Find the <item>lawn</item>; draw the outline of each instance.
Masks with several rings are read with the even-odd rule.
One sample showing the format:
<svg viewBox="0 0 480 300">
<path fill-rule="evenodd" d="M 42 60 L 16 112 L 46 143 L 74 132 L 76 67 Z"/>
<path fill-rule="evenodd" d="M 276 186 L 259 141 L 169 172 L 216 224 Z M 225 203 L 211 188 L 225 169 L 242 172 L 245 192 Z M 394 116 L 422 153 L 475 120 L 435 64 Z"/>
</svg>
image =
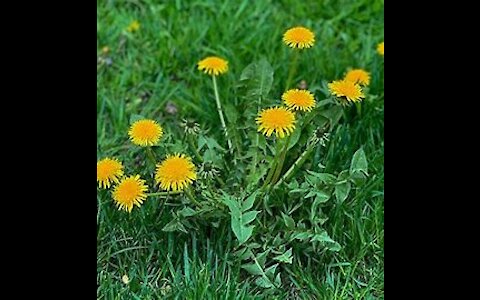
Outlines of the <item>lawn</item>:
<svg viewBox="0 0 480 300">
<path fill-rule="evenodd" d="M 146 182 L 152 195 L 139 207 L 135 206 L 130 213 L 117 208 L 110 189 L 97 188 L 97 299 L 384 299 L 384 57 L 377 52 L 377 45 L 384 40 L 384 3 L 380 0 L 333 0 L 301 1 L 289 0 L 223 1 L 97 0 L 97 160 L 113 156 L 123 163 L 125 175 L 139 174 Z M 287 138 L 266 137 L 257 130 L 256 118 L 260 110 L 279 105 L 286 86 L 307 89 L 314 94 L 317 106 L 311 113 L 297 113 L 296 130 Z M 184 192 L 164 194 L 155 182 L 155 165 L 151 160 L 159 162 L 172 153 L 183 153 L 191 157 L 198 170 L 197 180 Z M 329 83 L 343 78 L 349 69 L 365 69 L 372 76 L 363 101 L 343 106 L 336 104 L 329 90 Z M 136 121 L 147 118 L 157 121 L 165 131 L 158 146 L 150 148 L 140 147 L 129 141 L 129 129 Z M 208 56 L 218 56 L 228 61 L 228 72 L 216 77 L 219 97 L 227 127 L 227 135 L 223 132 L 211 77 L 197 69 L 198 62 Z M 294 26 L 303 26 L 315 33 L 315 46 L 300 51 L 287 47 L 282 40 L 284 33 Z M 264 182 L 285 140 L 290 143 L 285 152 L 285 164 L 275 183 L 265 188 Z M 251 220 L 237 224 L 233 221 L 238 213 Z M 288 84 L 296 50 L 300 55 Z M 290 176 L 285 176 L 289 167 L 302 160 Z M 321 141 L 312 142 L 312 136 L 321 135 Z M 235 213 L 236 204 L 245 206 Z M 253 198 L 252 206 L 245 203 Z"/>
</svg>

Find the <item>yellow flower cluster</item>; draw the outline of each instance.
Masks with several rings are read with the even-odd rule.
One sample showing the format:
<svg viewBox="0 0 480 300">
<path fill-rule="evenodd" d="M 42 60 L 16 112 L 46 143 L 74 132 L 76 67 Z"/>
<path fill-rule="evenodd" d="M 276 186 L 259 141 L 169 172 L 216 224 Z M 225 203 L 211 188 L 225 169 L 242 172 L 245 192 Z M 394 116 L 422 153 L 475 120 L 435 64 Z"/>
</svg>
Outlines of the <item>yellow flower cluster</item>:
<svg viewBox="0 0 480 300">
<path fill-rule="evenodd" d="M 116 184 L 112 193 L 113 198 L 118 208 L 126 211 L 131 212 L 134 206 L 140 207 L 148 196 L 148 186 L 145 181 L 137 174 L 129 177 L 124 176 L 124 167 L 121 162 L 114 158 L 106 158 L 97 162 L 97 182 L 100 188 L 110 188 L 112 184 Z M 179 192 L 184 190 L 197 179 L 196 168 L 192 162 L 190 157 L 182 154 L 175 154 L 173 155 L 167 155 L 166 159 L 160 163 L 156 165 L 155 182 L 162 190 L 167 191 Z M 148 119 L 143 119 L 133 123 L 130 128 L 128 134 L 132 143 L 138 146 L 145 147 L 157 146 L 164 133 L 163 129 L 156 121 Z"/>
<path fill-rule="evenodd" d="M 262 132 L 265 136 L 270 137 L 274 132 L 277 138 L 282 139 L 290 135 L 294 131 L 296 122 L 295 111 L 311 112 L 315 108 L 316 102 L 313 93 L 307 90 L 291 89 L 284 93 L 281 97 L 285 106 L 286 107 L 275 107 L 262 110 L 257 117 L 258 132 Z"/>
<path fill-rule="evenodd" d="M 361 102 L 365 97 L 362 87 L 367 87 L 370 83 L 371 78 L 369 73 L 362 69 L 353 69 L 348 72 L 342 80 L 337 80 L 330 83 L 328 85 L 331 94 L 338 98 L 342 104 L 346 104 L 350 103 Z"/>
</svg>

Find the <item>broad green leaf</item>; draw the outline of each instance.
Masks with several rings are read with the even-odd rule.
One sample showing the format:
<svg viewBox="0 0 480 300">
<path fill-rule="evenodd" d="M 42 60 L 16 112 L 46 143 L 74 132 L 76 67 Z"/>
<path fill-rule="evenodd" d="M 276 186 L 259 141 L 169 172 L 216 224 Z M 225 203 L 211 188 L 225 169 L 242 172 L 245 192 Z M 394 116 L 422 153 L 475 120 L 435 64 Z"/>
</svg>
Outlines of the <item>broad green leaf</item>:
<svg viewBox="0 0 480 300">
<path fill-rule="evenodd" d="M 316 173 L 311 171 L 307 171 L 310 176 L 309 177 L 312 177 L 316 179 L 313 179 L 311 178 L 312 182 L 316 184 L 321 183 L 319 182 L 326 184 L 331 184 L 335 183 L 337 178 L 334 175 L 326 173 Z"/>
<path fill-rule="evenodd" d="M 233 197 L 228 195 L 224 195 L 223 200 L 225 204 L 229 207 L 231 218 L 231 227 L 240 244 L 241 245 L 247 241 L 251 237 L 253 233 L 254 226 L 246 226 L 250 223 L 255 219 L 259 212 L 255 211 L 249 212 L 243 209 L 241 204 L 238 200 Z M 247 203 L 245 207 L 249 207 L 251 203 Z"/>
<path fill-rule="evenodd" d="M 179 214 L 185 217 L 190 217 L 194 216 L 198 214 L 198 212 L 197 212 L 191 208 L 189 207 L 185 207 L 185 208 L 179 211 Z"/>
<path fill-rule="evenodd" d="M 243 213 L 242 219 L 243 225 L 248 224 L 255 220 L 255 219 L 260 212 L 258 211 L 250 211 L 252 212 L 248 212 L 244 214 Z"/>
<path fill-rule="evenodd" d="M 339 174 L 337 179 L 337 183 L 343 183 L 343 182 L 348 180 L 350 176 L 348 170 L 345 170 L 343 171 Z"/>
<path fill-rule="evenodd" d="M 292 264 L 293 260 L 292 249 L 289 249 L 288 251 L 283 254 L 278 256 L 273 259 L 276 260 L 280 262 L 285 263 Z"/>
<path fill-rule="evenodd" d="M 343 182 L 345 183 L 337 184 L 335 187 L 335 195 L 338 202 L 342 203 L 347 199 L 349 194 L 351 190 L 351 183 L 349 182 Z"/>
<path fill-rule="evenodd" d="M 299 141 L 301 136 L 301 132 L 303 131 L 299 130 L 302 128 L 296 128 L 292 134 L 292 136 L 291 136 L 288 148 L 288 150 L 291 150 Z"/>
<path fill-rule="evenodd" d="M 275 280 L 275 284 L 278 288 L 279 287 L 282 285 L 281 276 L 280 272 L 279 272 L 276 277 Z"/>
<path fill-rule="evenodd" d="M 236 199 L 228 195 L 225 195 L 223 199 L 224 203 L 229 207 L 232 217 L 239 218 L 241 218 L 241 209 L 239 204 L 236 200 Z"/>
<path fill-rule="evenodd" d="M 279 264 L 277 264 L 279 263 L 275 264 L 269 267 L 265 270 L 265 275 L 269 278 L 274 278 L 276 270 Z"/>
<path fill-rule="evenodd" d="M 241 219 L 234 219 L 233 216 L 231 221 L 232 223 L 232 229 L 239 242 L 240 245 L 244 244 L 252 235 L 253 233 L 254 226 L 249 226 L 247 227 L 242 225 Z"/>
<path fill-rule="evenodd" d="M 334 106 L 322 112 L 321 115 L 327 118 L 331 121 L 331 128 L 335 127 L 338 122 L 339 122 L 343 115 L 343 108 L 337 105 Z"/>
<path fill-rule="evenodd" d="M 307 240 L 311 238 L 312 234 L 308 232 L 297 232 L 292 235 L 292 239 L 295 239 L 303 241 Z"/>
<path fill-rule="evenodd" d="M 319 234 L 315 234 L 312 239 L 312 242 L 318 241 L 319 242 L 326 243 L 324 242 L 334 243 L 336 242 L 332 239 L 331 238 L 326 231 L 323 231 Z"/>
<path fill-rule="evenodd" d="M 264 277 L 258 277 L 255 282 L 257 286 L 264 288 L 269 289 L 274 287 L 274 285 L 268 278 Z"/>
<path fill-rule="evenodd" d="M 332 196 L 322 191 L 318 191 L 317 193 L 316 191 L 316 197 L 314 202 L 317 203 L 327 203 L 330 198 Z"/>
<path fill-rule="evenodd" d="M 247 97 L 257 99 L 263 99 L 267 96 L 271 89 L 273 84 L 273 79 L 274 71 L 271 65 L 265 58 L 261 58 L 258 62 L 255 62 L 247 66 L 243 71 L 240 79 L 242 83 L 246 87 L 247 93 Z M 258 105 L 262 105 L 259 102 Z"/>
<path fill-rule="evenodd" d="M 238 119 L 238 113 L 235 107 L 235 106 L 230 103 L 225 103 L 223 106 L 224 112 L 229 124 L 236 124 Z"/>
<path fill-rule="evenodd" d="M 317 195 L 317 191 L 310 191 L 304 198 L 306 199 L 311 198 Z"/>
<path fill-rule="evenodd" d="M 363 148 L 360 148 L 354 155 L 351 164 L 350 170 L 350 174 L 353 174 L 358 172 L 362 172 L 366 175 L 368 175 L 368 164 L 365 152 L 364 152 Z"/>
<path fill-rule="evenodd" d="M 246 211 L 252 208 L 254 204 L 257 194 L 258 196 L 258 191 L 255 191 L 254 193 L 247 198 L 244 202 L 242 206 L 242 211 Z"/>
<path fill-rule="evenodd" d="M 290 229 L 295 229 L 296 226 L 295 223 L 294 219 L 287 215 L 282 212 L 282 217 L 284 221 L 287 228 Z"/>
<path fill-rule="evenodd" d="M 267 250 L 256 256 L 257 263 L 258 262 L 263 269 L 265 265 L 267 257 L 270 252 L 270 250 Z"/>
<path fill-rule="evenodd" d="M 365 174 L 361 172 L 356 172 L 352 174 L 350 179 L 356 186 L 360 186 L 366 182 L 367 178 Z"/>
<path fill-rule="evenodd" d="M 259 265 L 255 263 L 250 263 L 252 264 L 245 264 L 241 266 L 244 269 L 250 274 L 253 275 L 260 275 L 260 276 L 264 274 L 264 272 Z"/>
<path fill-rule="evenodd" d="M 337 252 L 341 250 L 341 248 L 340 244 L 339 244 L 332 239 L 330 237 L 326 231 L 323 231 L 322 233 L 314 235 L 313 239 L 312 237 L 312 242 L 317 241 L 322 243 L 326 249 L 331 250 L 329 251 Z"/>
<path fill-rule="evenodd" d="M 162 231 L 167 232 L 171 232 L 180 231 L 186 233 L 188 233 L 186 229 L 179 219 L 174 219 L 166 225 L 165 226 L 162 230 Z"/>
</svg>

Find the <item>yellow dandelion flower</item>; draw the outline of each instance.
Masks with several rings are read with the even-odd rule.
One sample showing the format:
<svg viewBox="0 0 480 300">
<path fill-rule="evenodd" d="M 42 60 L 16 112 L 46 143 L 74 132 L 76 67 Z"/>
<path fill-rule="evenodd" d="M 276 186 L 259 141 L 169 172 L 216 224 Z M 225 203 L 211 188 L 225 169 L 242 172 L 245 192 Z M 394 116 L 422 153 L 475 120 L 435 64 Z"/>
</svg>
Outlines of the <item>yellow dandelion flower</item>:
<svg viewBox="0 0 480 300">
<path fill-rule="evenodd" d="M 130 23 L 126 30 L 129 32 L 135 32 L 139 30 L 141 26 L 140 22 L 138 20 L 134 20 L 134 21 Z"/>
<path fill-rule="evenodd" d="M 364 86 L 368 86 L 370 84 L 370 80 L 371 78 L 369 73 L 361 69 L 355 69 L 348 72 L 345 77 L 345 80 L 353 82 Z"/>
<path fill-rule="evenodd" d="M 292 89 L 282 94 L 282 99 L 288 107 L 295 110 L 310 111 L 315 107 L 316 102 L 314 96 L 311 92 L 307 90 Z"/>
<path fill-rule="evenodd" d="M 115 188 L 113 192 L 113 198 L 117 205 L 119 209 L 122 209 L 128 212 L 132 211 L 134 205 L 140 207 L 147 197 L 146 192 L 148 191 L 148 187 L 145 182 L 145 180 L 142 180 L 139 175 L 135 175 L 123 179 Z"/>
<path fill-rule="evenodd" d="M 156 121 L 152 120 L 144 119 L 146 120 L 140 120 L 134 123 L 131 127 L 129 131 L 129 135 L 132 142 L 137 145 L 142 147 L 153 146 L 157 144 L 163 135 L 163 129 Z"/>
<path fill-rule="evenodd" d="M 199 62 L 198 65 L 198 70 L 203 71 L 207 74 L 216 76 L 224 74 L 228 71 L 228 61 L 218 57 L 207 57 Z"/>
<path fill-rule="evenodd" d="M 290 135 L 294 131 L 295 127 L 295 114 L 291 111 L 285 108 L 281 107 L 273 107 L 275 108 L 264 109 L 259 115 L 256 120 L 259 127 L 257 132 L 261 132 L 268 137 L 270 137 L 274 131 L 278 138 L 283 138 Z"/>
<path fill-rule="evenodd" d="M 338 81 L 334 81 L 328 84 L 331 93 L 337 97 L 344 97 L 347 101 L 352 102 L 359 102 L 365 97 L 363 93 L 362 88 L 357 84 L 351 81 L 343 80 Z"/>
<path fill-rule="evenodd" d="M 97 181 L 100 188 L 110 188 L 112 183 L 118 183 L 120 178 L 124 175 L 123 170 L 123 165 L 116 159 L 106 158 L 97 162 Z"/>
<path fill-rule="evenodd" d="M 191 184 L 197 179 L 196 168 L 194 164 L 192 163 L 191 158 L 186 156 L 182 154 L 176 154 L 174 155 L 169 155 L 164 161 L 157 165 L 157 168 L 155 177 L 157 184 L 159 184 L 162 189 L 166 191 L 173 190 L 174 192 L 181 191 Z"/>
<path fill-rule="evenodd" d="M 382 43 L 378 44 L 377 48 L 377 52 L 382 56 L 384 56 L 384 42 L 380 42 Z"/>
<path fill-rule="evenodd" d="M 301 49 L 305 48 L 309 48 L 313 46 L 315 42 L 315 37 L 314 33 L 310 30 L 304 27 L 294 27 L 285 32 L 283 39 L 284 43 L 288 46 L 292 48 L 297 48 Z"/>
</svg>

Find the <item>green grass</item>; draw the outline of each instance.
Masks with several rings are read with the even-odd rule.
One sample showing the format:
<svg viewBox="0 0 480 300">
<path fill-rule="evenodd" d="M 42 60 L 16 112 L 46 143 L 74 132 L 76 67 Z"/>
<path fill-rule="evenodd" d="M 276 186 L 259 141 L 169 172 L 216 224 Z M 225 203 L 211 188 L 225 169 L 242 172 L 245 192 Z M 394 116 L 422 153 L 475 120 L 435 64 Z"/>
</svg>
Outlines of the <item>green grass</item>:
<svg viewBox="0 0 480 300">
<path fill-rule="evenodd" d="M 109 46 L 112 65 L 108 67 L 101 63 L 97 65 L 97 158 L 112 154 L 125 160 L 138 162 L 140 150 L 127 143 L 127 133 L 131 116 L 137 114 L 161 120 L 170 141 L 180 150 L 185 146 L 173 137 L 180 136 L 179 122 L 184 118 L 193 118 L 218 141 L 223 141 L 209 78 L 196 70 L 196 63 L 202 58 L 211 54 L 228 58 L 231 71 L 218 80 L 223 103 L 240 101 L 232 90 L 246 65 L 264 56 L 273 66 L 275 74 L 271 100 L 280 99 L 288 73 L 289 50 L 281 41 L 283 31 L 299 24 L 309 27 L 316 33 L 317 41 L 315 47 L 303 53 L 295 81 L 306 80 L 318 100 L 325 100 L 324 83 L 342 77 L 348 68 L 361 67 L 373 73 L 369 100 L 363 104 L 361 117 L 353 108 L 335 129 L 326 149 L 316 151 L 309 164 L 310 170 L 319 171 L 318 164 L 323 164 L 327 172 L 336 173 L 348 168 L 353 155 L 362 146 L 369 162 L 369 177 L 367 183 L 344 202 L 324 211 L 328 218 L 324 228 L 343 248 L 337 253 L 326 252 L 322 255 L 298 255 L 282 273 L 282 288 L 270 290 L 261 289 L 229 258 L 235 250 L 235 237 L 228 226 L 220 226 L 217 230 L 205 225 L 185 233 L 166 233 L 161 230 L 171 219 L 170 207 L 162 207 L 156 199 L 148 200 L 141 210 L 128 214 L 116 210 L 108 193 L 100 190 L 97 195 L 97 299 L 384 299 L 384 151 L 383 60 L 375 52 L 376 45 L 383 40 L 383 1 L 370 0 L 304 1 L 289 0 L 225 1 L 167 1 L 139 0 L 121 1 L 97 0 L 97 53 L 100 58 L 103 46 Z M 123 35 L 124 30 L 134 20 L 139 20 L 142 26 L 138 32 Z M 169 115 L 164 111 L 168 101 L 175 103 L 179 110 L 177 115 Z M 121 279 L 126 273 L 132 282 L 126 286 Z M 134 171 L 131 163 L 126 170 Z"/>
</svg>

